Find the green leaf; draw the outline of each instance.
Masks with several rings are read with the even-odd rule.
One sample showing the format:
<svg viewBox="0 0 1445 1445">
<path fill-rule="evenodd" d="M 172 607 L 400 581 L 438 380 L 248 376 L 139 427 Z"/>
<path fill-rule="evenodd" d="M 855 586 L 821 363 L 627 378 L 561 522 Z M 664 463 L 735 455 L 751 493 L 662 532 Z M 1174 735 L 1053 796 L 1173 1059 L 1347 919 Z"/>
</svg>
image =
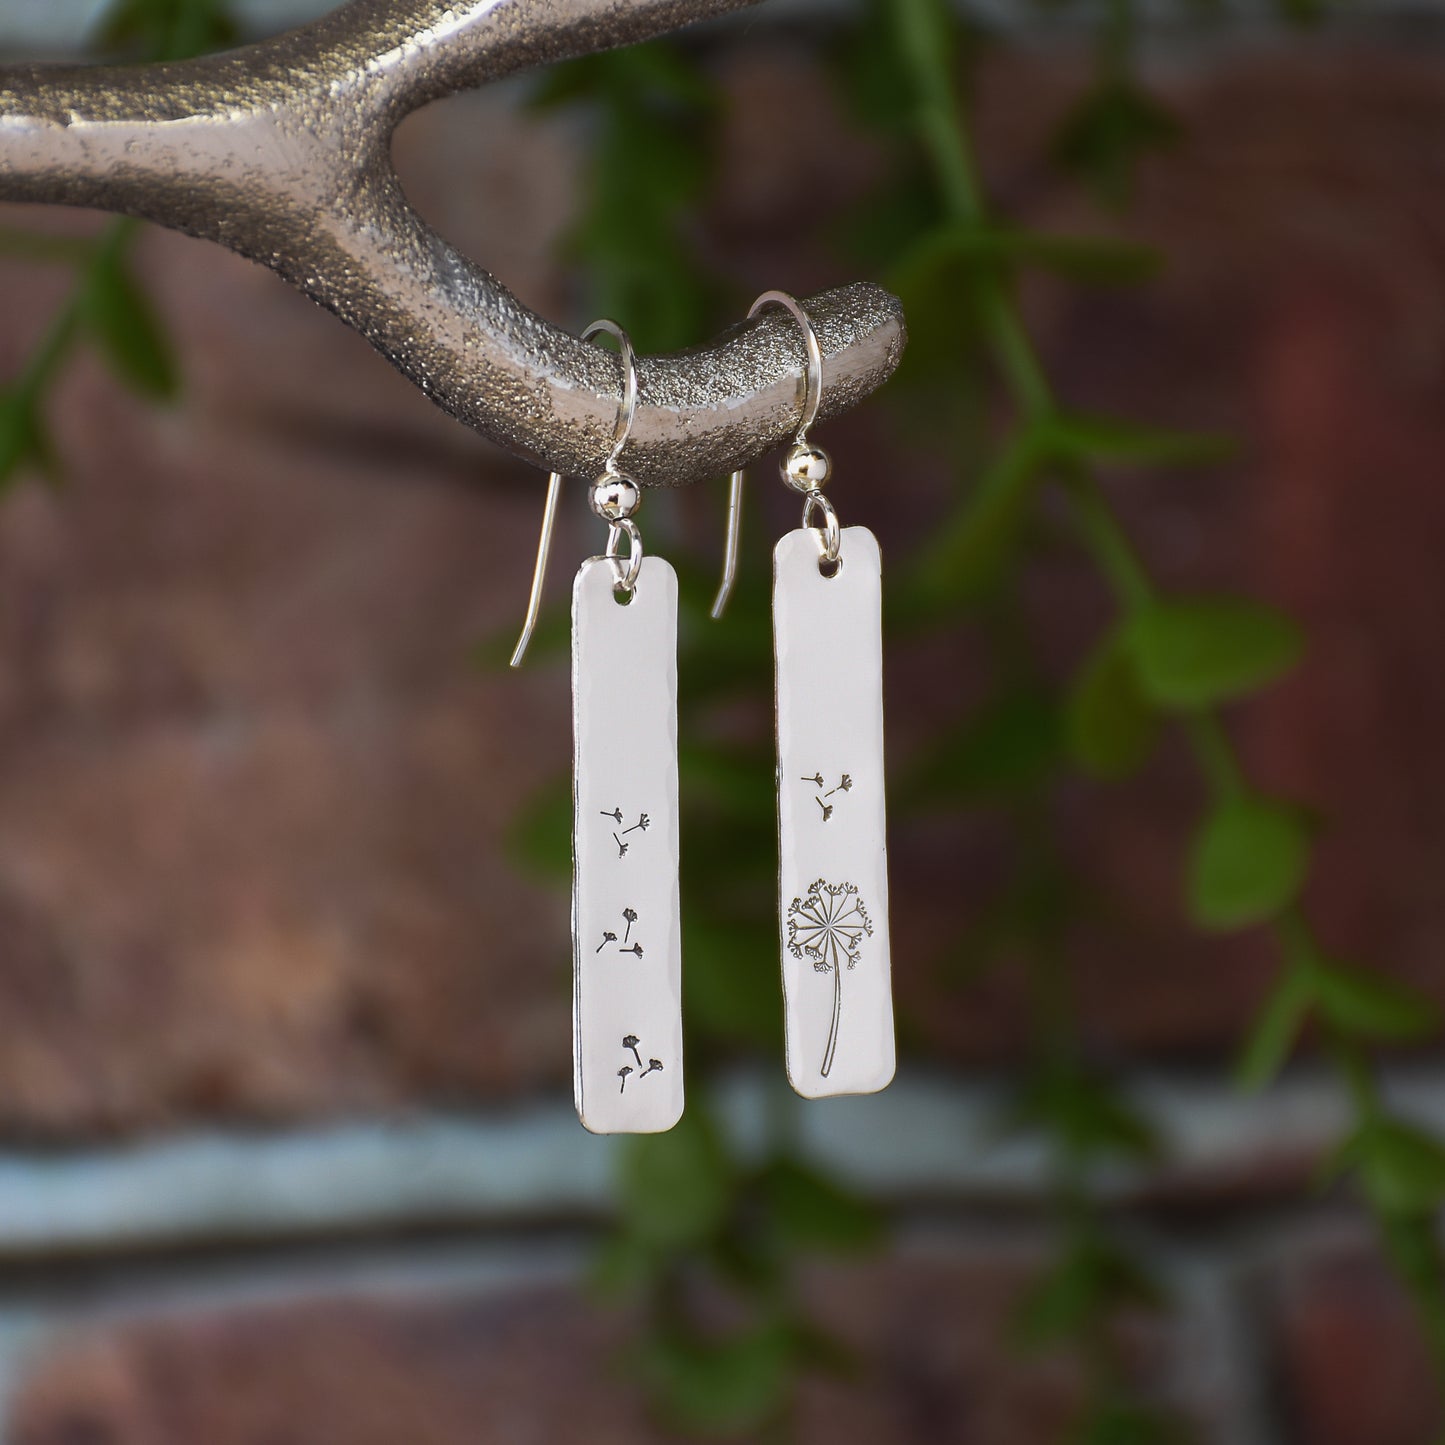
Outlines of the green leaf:
<svg viewBox="0 0 1445 1445">
<path fill-rule="evenodd" d="M 858 1351 L 814 1320 L 804 1318 L 793 1321 L 795 1362 L 798 1368 L 845 1381 L 856 1379 L 867 1366 Z"/>
<path fill-rule="evenodd" d="M 1002 259 L 1043 269 L 1080 283 L 1115 285 L 1139 282 L 1156 275 L 1162 264 L 1161 253 L 1153 248 L 1115 237 L 1048 234 L 1019 230 L 1002 229 L 984 232 L 987 241 Z"/>
<path fill-rule="evenodd" d="M 1267 999 L 1257 1018 L 1236 1065 L 1236 1078 L 1241 1087 L 1252 1090 L 1261 1089 L 1272 1080 L 1289 1056 L 1311 1007 L 1312 999 L 1308 982 L 1301 972 L 1291 970 L 1283 975 Z"/>
<path fill-rule="evenodd" d="M 1418 1215 L 1436 1209 L 1445 1195 L 1445 1149 L 1437 1139 L 1414 1126 L 1401 1121 L 1377 1117 L 1366 1121 L 1341 1149 L 1336 1163 L 1354 1168 L 1374 1207 L 1386 1216 Z"/>
<path fill-rule="evenodd" d="M 907 287 L 909 278 L 943 272 L 955 264 L 974 269 L 1031 266 L 1064 275 L 1076 281 L 1117 282 L 1142 280 L 1158 270 L 1159 253 L 1150 248 L 1111 237 L 1056 235 L 966 223 L 937 224 L 917 238 L 908 252 L 898 261 L 890 279 Z"/>
<path fill-rule="evenodd" d="M 1105 639 L 1086 660 L 1074 684 L 1067 708 L 1067 733 L 1071 754 L 1085 774 L 1102 779 L 1120 779 L 1136 771 L 1149 757 L 1159 733 L 1159 717 L 1143 693 L 1133 658 L 1116 634 Z"/>
<path fill-rule="evenodd" d="M 1278 915 L 1296 898 L 1308 869 L 1309 841 L 1303 824 L 1295 810 L 1260 798 L 1239 798 L 1222 803 L 1207 817 L 1195 840 L 1189 867 L 1189 910 L 1194 923 L 1208 929 L 1231 930 L 1262 922 Z"/>
<path fill-rule="evenodd" d="M 1156 1159 L 1160 1148 L 1153 1126 L 1106 1080 L 1073 1067 L 1047 1069 L 1023 1090 L 1012 1114 L 1012 1122 L 1050 1132 L 1074 1157 L 1099 1159 L 1110 1155 L 1131 1161 Z"/>
<path fill-rule="evenodd" d="M 821 1173 L 787 1159 L 778 1159 L 764 1171 L 760 1183 L 774 1223 L 785 1244 L 793 1251 L 812 1250 L 848 1253 L 867 1251 L 880 1241 L 883 1223 L 873 1206 Z"/>
<path fill-rule="evenodd" d="M 900 62 L 895 31 L 896 17 L 892 6 L 872 2 L 857 9 L 855 23 L 839 28 L 832 58 L 839 99 L 864 129 L 877 133 L 907 135 L 916 121 L 918 106 L 916 91 L 909 73 Z"/>
<path fill-rule="evenodd" d="M 609 1236 L 602 1242 L 593 1261 L 589 1281 L 599 1294 L 609 1297 L 633 1298 L 637 1296 L 658 1276 L 661 1262 L 658 1252 L 632 1232 L 618 1232 Z"/>
<path fill-rule="evenodd" d="M 684 1011 L 689 1031 L 696 1030 L 699 1037 L 730 1048 L 743 1044 L 774 1052 L 782 1043 L 782 1013 L 776 961 L 777 929 L 775 918 L 759 910 L 727 919 L 713 917 L 708 890 L 718 887 L 718 873 L 699 878 L 696 852 L 683 866 L 683 896 L 697 900 L 697 906 L 688 908 L 684 916 L 684 954 L 688 962 L 683 974 Z M 746 838 L 758 835 L 749 829 L 738 845 L 747 848 Z M 727 869 L 727 860 L 718 860 L 718 868 Z"/>
<path fill-rule="evenodd" d="M 1384 1215 L 1382 1232 L 1392 1267 L 1417 1299 L 1433 1299 L 1439 1288 L 1442 1270 L 1442 1251 L 1437 1226 L 1436 1211 L 1428 1209 L 1417 1215 Z"/>
<path fill-rule="evenodd" d="M 1214 463 L 1229 457 L 1235 448 L 1231 439 L 1215 435 L 1149 427 L 1107 416 L 1073 413 L 1054 418 L 1048 429 L 1046 440 L 1052 453 L 1066 461 L 1154 466 L 1172 466 Z"/>
<path fill-rule="evenodd" d="M 915 595 L 908 600 L 907 608 L 944 607 L 986 589 L 1013 558 L 1032 508 L 1042 455 L 1033 430 L 1021 431 L 983 473 L 963 505 L 956 507 L 936 532 L 912 571 Z"/>
<path fill-rule="evenodd" d="M 1053 773 L 1063 754 L 1062 714 L 1053 699 L 1042 692 L 1024 689 L 991 700 L 940 743 L 928 765 L 905 788 L 922 804 L 947 805 L 955 800 L 1008 797 L 1028 790 Z"/>
<path fill-rule="evenodd" d="M 1105 1402 L 1095 1405 L 1088 1410 L 1069 1437 L 1071 1445 L 1182 1445 L 1190 1437 L 1180 1420 L 1159 1409 L 1123 1400 Z"/>
<path fill-rule="evenodd" d="M 674 1249 L 700 1243 L 720 1227 L 731 1205 L 732 1185 L 729 1162 L 706 1111 L 692 1102 L 679 1123 L 669 1132 L 638 1137 L 626 1152 L 621 1175 L 620 1196 L 628 1227 L 641 1239 L 655 1246 Z"/>
<path fill-rule="evenodd" d="M 150 302 L 129 274 L 118 254 L 100 260 L 91 271 L 82 302 L 82 317 L 116 375 L 138 393 L 156 399 L 171 399 L 179 391 L 179 376 L 170 346 Z"/>
<path fill-rule="evenodd" d="M 1056 164 L 1083 177 L 1107 204 L 1121 205 L 1128 199 L 1137 162 L 1148 152 L 1173 144 L 1181 131 L 1177 119 L 1148 92 L 1126 78 L 1109 78 L 1092 90 L 1068 116 L 1056 136 L 1052 150 Z"/>
<path fill-rule="evenodd" d="M 1312 973 L 1314 990 L 1323 1013 L 1341 1031 L 1350 1035 L 1389 1039 L 1419 1038 L 1433 1033 L 1439 1022 L 1438 1010 L 1430 999 L 1394 981 L 1363 970 L 1332 964 L 1316 966 Z"/>
<path fill-rule="evenodd" d="M 1155 1308 L 1161 1303 L 1161 1293 L 1155 1281 L 1131 1258 L 1103 1241 L 1085 1240 L 1074 1246 L 1026 1292 L 1014 1316 L 1013 1329 L 1019 1344 L 1038 1351 L 1093 1334 L 1102 1318 L 1125 1306 Z"/>
<path fill-rule="evenodd" d="M 899 370 L 904 386 L 918 390 L 939 405 L 951 394 L 967 394 L 974 344 L 981 333 L 977 311 L 978 292 L 985 273 L 978 260 L 949 243 L 950 232 L 934 228 L 910 246 L 884 273 L 885 284 L 898 296 L 909 319 L 909 343 Z"/>
<path fill-rule="evenodd" d="M 0 490 L 10 485 L 27 465 L 36 464 L 54 481 L 58 475 L 53 456 L 37 412 L 34 400 L 27 391 L 13 391 L 0 395 Z"/>
<path fill-rule="evenodd" d="M 795 1350 L 794 1334 L 784 1321 L 769 1321 L 758 1327 L 721 1338 L 699 1338 L 674 1330 L 659 1330 L 650 1337 L 640 1357 L 641 1370 L 669 1420 L 683 1430 L 716 1435 L 753 1434 L 777 1414 L 787 1397 Z"/>
<path fill-rule="evenodd" d="M 103 50 L 118 50 L 149 59 L 174 60 L 236 43 L 236 29 L 226 11 L 224 0 L 113 0 L 100 11 L 92 45 Z"/>
<path fill-rule="evenodd" d="M 882 275 L 895 267 L 907 266 L 909 255 L 920 239 L 937 225 L 937 199 L 927 171 L 915 164 L 901 164 L 834 221 L 837 252 L 870 273 Z M 909 347 L 913 342 L 910 322 Z"/>
<path fill-rule="evenodd" d="M 1276 611 L 1240 598 L 1165 599 L 1145 606 L 1132 617 L 1123 634 L 1146 696 L 1161 708 L 1200 709 L 1247 694 L 1290 669 L 1302 651 L 1301 635 L 1291 621 Z"/>
<path fill-rule="evenodd" d="M 1323 20 L 1334 7 L 1330 0 L 1276 0 L 1276 8 L 1286 21 L 1301 26 L 1314 26 Z"/>
</svg>

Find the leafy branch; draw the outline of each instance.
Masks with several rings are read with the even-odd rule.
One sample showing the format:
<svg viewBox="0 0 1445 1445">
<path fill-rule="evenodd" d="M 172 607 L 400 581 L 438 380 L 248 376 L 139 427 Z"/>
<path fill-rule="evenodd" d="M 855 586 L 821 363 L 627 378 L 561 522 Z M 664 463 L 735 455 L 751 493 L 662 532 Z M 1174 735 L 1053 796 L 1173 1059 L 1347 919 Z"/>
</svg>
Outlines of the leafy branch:
<svg viewBox="0 0 1445 1445">
<path fill-rule="evenodd" d="M 1073 716 L 1079 759 L 1096 772 L 1118 775 L 1141 762 L 1152 738 L 1154 716 L 1173 717 L 1181 724 L 1210 793 L 1210 807 L 1196 834 L 1188 870 L 1188 910 L 1197 926 L 1223 931 L 1265 924 L 1275 937 L 1284 963 L 1241 1061 L 1240 1075 L 1252 1087 L 1266 1083 L 1288 1056 L 1307 1020 L 1318 1025 L 1355 1108 L 1354 1130 L 1334 1162 L 1358 1179 L 1394 1266 L 1416 1305 L 1441 1377 L 1445 1381 L 1445 1289 L 1434 1226 L 1445 1192 L 1445 1150 L 1435 1138 L 1389 1112 L 1368 1055 L 1373 1042 L 1422 1037 L 1436 1026 L 1429 1003 L 1375 974 L 1331 959 L 1315 936 L 1298 902 L 1309 868 L 1310 828 L 1298 811 L 1249 785 L 1217 709 L 1279 675 L 1297 656 L 1300 642 L 1286 619 L 1254 604 L 1226 598 L 1182 599 L 1163 595 L 1138 556 L 1096 476 L 1102 463 L 1183 461 L 1199 454 L 1201 440 L 1070 415 L 1059 402 L 1017 303 L 1009 267 L 970 265 L 968 304 L 1017 416 L 1013 433 L 971 496 L 925 557 L 911 609 L 916 616 L 945 602 L 961 602 L 1013 552 L 1046 483 L 1065 497 L 1080 542 L 1116 597 L 1120 619 L 1087 663 L 1075 689 Z M 911 136 L 926 165 L 946 235 L 1000 235 L 979 184 L 967 119 L 954 90 L 956 39 L 950 17 L 937 0 L 885 0 L 892 42 L 906 85 Z"/>
<path fill-rule="evenodd" d="M 96 238 L 86 239 L 11 231 L 0 237 L 0 253 L 66 265 L 74 272 L 73 285 L 14 380 L 0 392 L 0 490 L 13 482 L 25 467 L 34 465 L 53 481 L 61 470 L 46 420 L 51 391 L 82 343 L 94 345 L 121 381 L 140 396 L 157 401 L 173 400 L 180 388 L 179 376 L 170 343 L 129 263 L 140 224 L 128 218 L 111 221 Z M 234 35 L 223 0 L 118 0 L 101 16 L 95 42 L 99 49 L 139 59 L 176 60 L 226 43 Z"/>
</svg>

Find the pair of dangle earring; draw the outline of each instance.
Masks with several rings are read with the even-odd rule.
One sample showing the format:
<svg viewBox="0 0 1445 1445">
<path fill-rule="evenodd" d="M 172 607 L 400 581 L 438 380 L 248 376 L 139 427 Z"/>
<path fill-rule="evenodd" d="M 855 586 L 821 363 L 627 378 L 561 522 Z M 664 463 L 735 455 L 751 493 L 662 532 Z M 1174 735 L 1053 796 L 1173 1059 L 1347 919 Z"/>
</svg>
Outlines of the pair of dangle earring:
<svg viewBox="0 0 1445 1445">
<path fill-rule="evenodd" d="M 807 347 L 806 389 L 799 427 L 782 465 L 784 480 L 805 497 L 802 526 L 781 538 L 774 551 L 773 613 L 776 684 L 780 939 L 788 1077 L 795 1091 L 808 1098 L 875 1092 L 889 1084 L 895 1068 L 886 864 L 881 649 L 881 564 L 877 540 L 865 527 L 842 528 L 822 489 L 833 469 L 827 453 L 806 439 L 823 396 L 821 350 L 810 320 L 792 296 L 770 291 L 749 312 L 780 304 L 797 319 Z M 638 387 L 632 347 L 616 324 L 599 320 L 582 335 L 613 334 L 621 349 L 625 383 L 612 448 L 589 497 L 592 510 L 609 524 L 606 551 L 583 562 L 574 579 L 572 609 L 574 761 L 573 816 L 574 1094 L 580 1120 L 592 1132 L 660 1132 L 675 1125 L 683 1109 L 677 749 L 677 578 L 667 561 L 645 555 L 635 520 L 641 490 L 617 468 L 636 411 Z M 552 473 L 527 616 L 511 665 L 520 665 L 538 616 L 562 478 Z M 711 615 L 721 617 L 737 573 L 744 473 L 731 478 L 724 578 Z"/>
<path fill-rule="evenodd" d="M 677 577 L 668 561 L 645 554 L 636 521 L 642 492 L 617 466 L 630 433 L 639 393 L 630 339 L 616 324 L 602 319 L 586 328 L 584 341 L 604 331 L 618 341 L 625 379 L 610 455 L 589 493 L 590 508 L 609 525 L 605 551 L 581 563 L 572 590 L 573 784 L 573 985 L 574 1099 L 583 1126 L 595 1133 L 667 1131 L 683 1111 L 677 740 Z M 537 620 L 563 478 L 551 475 L 526 621 L 511 663 L 520 665 Z"/>
<path fill-rule="evenodd" d="M 822 490 L 833 472 L 830 455 L 807 439 L 822 399 L 822 352 L 810 319 L 793 297 L 772 290 L 754 302 L 750 317 L 772 305 L 786 309 L 799 325 L 807 349 L 806 388 L 799 426 L 780 467 L 784 483 L 804 496 L 801 526 L 780 538 L 773 553 L 773 618 L 775 675 L 780 944 L 788 1079 L 796 1092 L 809 1098 L 877 1092 L 892 1080 L 896 1061 L 891 982 L 884 774 L 880 549 L 867 527 L 844 527 Z M 725 567 L 711 616 L 721 618 L 737 575 L 744 473 L 731 474 Z"/>
</svg>

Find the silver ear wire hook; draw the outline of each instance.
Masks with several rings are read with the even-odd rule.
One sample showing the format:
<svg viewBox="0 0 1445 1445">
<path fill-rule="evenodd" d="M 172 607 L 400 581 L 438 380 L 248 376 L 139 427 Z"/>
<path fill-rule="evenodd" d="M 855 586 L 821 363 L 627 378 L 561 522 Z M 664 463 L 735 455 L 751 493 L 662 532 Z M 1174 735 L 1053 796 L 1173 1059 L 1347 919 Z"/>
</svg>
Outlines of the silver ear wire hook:
<svg viewBox="0 0 1445 1445">
<path fill-rule="evenodd" d="M 552 472 L 549 476 L 543 517 L 524 625 L 510 660 L 510 667 L 514 669 L 521 665 L 535 628 L 540 613 L 544 582 L 550 551 L 555 521 L 561 494 L 563 478 L 560 473 Z"/>
<path fill-rule="evenodd" d="M 810 319 L 799 303 L 788 293 L 774 290 L 765 292 L 756 299 L 748 313 L 750 320 L 769 305 L 780 306 L 789 311 L 799 325 L 804 337 L 807 356 L 804 400 L 799 423 L 792 442 L 793 450 L 805 445 L 808 431 L 816 419 L 822 396 L 822 358 L 820 345 Z M 730 475 L 728 510 L 723 574 L 710 614 L 714 620 L 720 619 L 724 612 L 736 579 L 740 542 L 744 472 L 741 468 Z M 830 531 L 828 561 L 837 561 L 837 551 Z M 831 512 L 831 508 L 819 496 L 816 502 Z"/>
<path fill-rule="evenodd" d="M 616 465 L 631 433 L 638 397 L 638 384 L 634 353 L 628 334 L 613 321 L 600 319 L 590 324 L 582 334 L 582 340 L 590 340 L 600 332 L 612 335 L 619 345 L 624 375 L 623 393 L 615 427 L 613 444 L 604 467 L 604 477 L 621 477 Z M 544 583 L 564 477 L 559 473 L 549 473 L 544 512 L 524 626 L 510 660 L 510 667 L 518 668 L 522 663 L 540 614 Z M 609 523 L 608 555 L 615 558 L 620 531 L 628 535 L 631 550 L 625 571 L 619 575 L 619 585 L 630 591 L 642 562 L 642 548 L 635 524 L 624 518 L 610 518 L 599 512 Z"/>
<path fill-rule="evenodd" d="M 743 491 L 745 472 L 739 469 L 730 474 L 725 549 L 723 575 L 710 614 L 713 620 L 721 619 L 735 582 L 740 546 Z"/>
<path fill-rule="evenodd" d="M 615 322 L 605 318 L 592 322 L 581 335 L 584 342 L 604 332 L 612 336 L 618 343 L 624 374 L 623 395 L 615 426 L 613 446 L 605 465 L 605 473 L 616 472 L 619 457 L 630 435 L 634 421 L 639 390 L 634 351 L 628 333 Z"/>
</svg>

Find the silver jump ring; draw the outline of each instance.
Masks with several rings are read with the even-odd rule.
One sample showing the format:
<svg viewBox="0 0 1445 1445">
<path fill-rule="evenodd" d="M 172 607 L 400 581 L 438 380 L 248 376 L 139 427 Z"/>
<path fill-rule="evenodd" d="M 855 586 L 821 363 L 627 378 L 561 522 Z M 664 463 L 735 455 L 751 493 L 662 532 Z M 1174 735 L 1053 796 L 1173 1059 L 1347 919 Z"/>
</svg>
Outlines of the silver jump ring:
<svg viewBox="0 0 1445 1445">
<path fill-rule="evenodd" d="M 634 590 L 644 557 L 644 549 L 639 530 L 631 518 L 610 522 L 605 557 L 612 565 L 615 577 L 614 588 L 629 594 Z M 628 537 L 629 551 L 625 559 L 621 556 L 619 544 L 623 533 Z"/>
<path fill-rule="evenodd" d="M 803 441 L 806 433 L 815 421 L 822 397 L 822 359 L 820 345 L 810 319 L 796 299 L 787 293 L 775 290 L 762 293 L 753 304 L 748 314 L 749 318 L 753 318 L 769 305 L 778 305 L 789 311 L 797 322 L 804 336 L 807 355 L 805 394 L 801 417 L 795 436 L 795 442 Z"/>
<path fill-rule="evenodd" d="M 604 468 L 609 473 L 615 472 L 620 454 L 630 436 L 635 414 L 638 396 L 638 383 L 634 351 L 628 333 L 616 323 L 606 318 L 592 322 L 581 335 L 584 342 L 603 332 L 609 334 L 618 342 L 624 374 L 623 394 L 614 430 L 614 440 Z"/>
<path fill-rule="evenodd" d="M 810 527 L 813 510 L 818 509 L 823 512 L 824 520 L 822 546 L 824 559 L 830 564 L 838 563 L 841 544 L 841 530 L 837 513 L 831 502 L 820 492 L 816 490 L 805 494 L 802 522 L 804 528 Z"/>
</svg>

